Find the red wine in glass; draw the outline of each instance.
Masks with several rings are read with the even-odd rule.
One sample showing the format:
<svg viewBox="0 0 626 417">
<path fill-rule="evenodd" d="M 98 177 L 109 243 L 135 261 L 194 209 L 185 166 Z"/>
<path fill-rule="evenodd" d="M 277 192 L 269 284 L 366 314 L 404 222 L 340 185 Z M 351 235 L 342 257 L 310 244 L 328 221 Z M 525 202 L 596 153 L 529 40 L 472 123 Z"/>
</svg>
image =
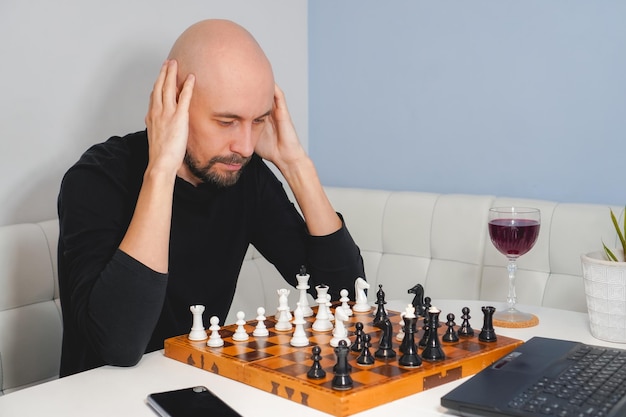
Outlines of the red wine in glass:
<svg viewBox="0 0 626 417">
<path fill-rule="evenodd" d="M 488 229 L 491 240 L 496 249 L 506 256 L 508 260 L 509 289 L 507 299 L 508 308 L 502 311 L 498 311 L 494 314 L 493 318 L 502 322 L 515 323 L 530 322 L 532 318 L 530 314 L 521 312 L 515 308 L 516 302 L 515 279 L 517 267 L 516 262 L 518 258 L 531 250 L 538 238 L 540 227 L 540 211 L 535 208 L 505 207 L 497 207 L 489 209 Z"/>
<path fill-rule="evenodd" d="M 507 257 L 518 257 L 528 252 L 534 245 L 539 233 L 540 224 L 537 220 L 527 219 L 500 218 L 489 221 L 489 231 L 492 242 L 497 249 Z"/>
</svg>

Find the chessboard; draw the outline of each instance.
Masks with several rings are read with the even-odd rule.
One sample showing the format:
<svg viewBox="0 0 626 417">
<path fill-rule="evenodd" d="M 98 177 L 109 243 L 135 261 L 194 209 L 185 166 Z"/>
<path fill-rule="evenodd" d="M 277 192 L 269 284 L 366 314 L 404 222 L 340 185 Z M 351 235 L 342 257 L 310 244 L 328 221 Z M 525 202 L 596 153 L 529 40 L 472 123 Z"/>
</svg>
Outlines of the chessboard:
<svg viewBox="0 0 626 417">
<path fill-rule="evenodd" d="M 376 359 L 373 365 L 363 366 L 355 362 L 359 352 L 350 352 L 351 377 L 353 381 L 353 388 L 345 390 L 332 389 L 333 368 L 337 362 L 335 351 L 330 345 L 332 331 L 322 333 L 311 330 L 315 317 L 307 318 L 306 332 L 311 344 L 305 347 L 294 347 L 289 344 L 294 331 L 278 331 L 273 328 L 276 323 L 275 317 L 269 317 L 264 321 L 270 335 L 263 337 L 251 336 L 257 321 L 247 321 L 245 327 L 250 336 L 249 340 L 241 342 L 232 340 L 237 325 L 222 326 L 219 333 L 224 341 L 222 348 L 207 347 L 207 341 L 191 341 L 187 334 L 171 338 L 164 341 L 165 356 L 231 379 L 338 417 L 348 416 L 476 373 L 493 363 L 520 345 L 522 341 L 497 335 L 496 341 L 484 342 L 478 339 L 479 330 L 471 337 L 461 337 L 458 342 L 440 342 L 447 358 L 436 362 L 423 361 L 419 367 L 410 368 L 399 365 L 400 352 L 392 359 Z M 362 322 L 365 333 L 371 336 L 372 353 L 376 348 L 382 330 L 373 325 L 374 313 L 354 313 L 345 324 L 349 336 L 354 336 L 356 322 Z M 312 348 L 315 344 L 321 348 L 321 358 L 319 362 L 327 375 L 321 379 L 311 379 L 306 376 L 312 365 Z M 394 350 L 398 350 L 400 343 L 395 336 L 400 330 L 400 312 L 388 311 L 388 316 L 394 327 Z M 415 334 L 416 343 L 421 339 L 423 330 Z M 442 324 L 438 333 L 440 338 L 446 326 Z"/>
</svg>

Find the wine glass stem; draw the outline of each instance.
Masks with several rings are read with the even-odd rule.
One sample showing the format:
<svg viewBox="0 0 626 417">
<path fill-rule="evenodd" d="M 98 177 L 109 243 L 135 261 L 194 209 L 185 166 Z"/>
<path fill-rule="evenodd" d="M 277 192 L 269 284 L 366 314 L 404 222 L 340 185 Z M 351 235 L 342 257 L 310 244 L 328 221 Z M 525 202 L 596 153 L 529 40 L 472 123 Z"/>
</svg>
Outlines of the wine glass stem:
<svg viewBox="0 0 626 417">
<path fill-rule="evenodd" d="M 516 298 L 515 279 L 517 267 L 515 258 L 508 258 L 508 267 L 509 283 L 507 301 L 509 310 L 514 310 L 516 303 Z"/>
</svg>

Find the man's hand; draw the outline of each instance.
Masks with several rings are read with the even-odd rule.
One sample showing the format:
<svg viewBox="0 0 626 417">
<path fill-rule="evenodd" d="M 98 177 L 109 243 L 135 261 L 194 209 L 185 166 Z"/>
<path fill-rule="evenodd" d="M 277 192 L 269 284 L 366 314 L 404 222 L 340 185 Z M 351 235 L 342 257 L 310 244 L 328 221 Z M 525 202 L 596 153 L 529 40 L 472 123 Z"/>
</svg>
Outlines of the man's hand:
<svg viewBox="0 0 626 417">
<path fill-rule="evenodd" d="M 274 103 L 271 115 L 269 117 L 264 131 L 256 145 L 255 152 L 263 158 L 275 164 L 281 171 L 286 170 L 308 158 L 303 148 L 300 143 L 288 110 L 283 91 L 275 84 Z"/>
<path fill-rule="evenodd" d="M 190 73 L 183 84 L 179 95 L 177 87 L 177 78 L 178 66 L 176 60 L 168 60 L 163 65 L 153 87 L 148 112 L 145 118 L 149 143 L 149 159 L 150 169 L 175 175 L 182 164 L 186 149 L 189 129 L 189 106 L 195 81 L 195 77 Z"/>
</svg>

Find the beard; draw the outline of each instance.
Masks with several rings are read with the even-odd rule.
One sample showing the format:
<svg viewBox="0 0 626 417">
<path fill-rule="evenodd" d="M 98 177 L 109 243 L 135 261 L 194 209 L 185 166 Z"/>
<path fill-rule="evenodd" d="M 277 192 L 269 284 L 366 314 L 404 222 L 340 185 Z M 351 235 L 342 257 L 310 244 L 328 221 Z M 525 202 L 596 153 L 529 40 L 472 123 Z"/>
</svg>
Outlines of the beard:
<svg viewBox="0 0 626 417">
<path fill-rule="evenodd" d="M 250 161 L 251 157 L 243 157 L 238 154 L 232 154 L 228 156 L 218 156 L 211 158 L 203 167 L 188 151 L 184 158 L 184 162 L 192 174 L 202 182 L 216 185 L 220 187 L 228 187 L 234 185 L 238 180 L 245 166 Z M 241 169 L 235 171 L 219 172 L 213 168 L 217 163 L 234 164 L 241 164 Z"/>
</svg>

